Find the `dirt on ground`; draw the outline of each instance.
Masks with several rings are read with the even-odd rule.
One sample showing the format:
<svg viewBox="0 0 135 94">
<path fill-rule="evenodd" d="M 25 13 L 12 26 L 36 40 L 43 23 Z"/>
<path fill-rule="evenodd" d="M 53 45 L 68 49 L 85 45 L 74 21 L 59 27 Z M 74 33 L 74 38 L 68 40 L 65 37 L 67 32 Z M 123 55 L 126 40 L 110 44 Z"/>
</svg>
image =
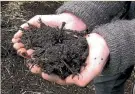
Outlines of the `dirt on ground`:
<svg viewBox="0 0 135 94">
<path fill-rule="evenodd" d="M 92 82 L 87 86 L 83 88 L 74 85 L 70 86 L 63 86 L 55 84 L 56 83 L 49 82 L 43 79 L 38 75 L 32 74 L 25 65 L 24 62 L 25 62 L 24 58 L 20 57 L 13 48 L 12 45 L 11 40 L 13 36 L 17 31 L 19 26 L 24 23 L 32 17 L 36 15 L 47 14 L 53 14 L 58 7 L 64 3 L 62 2 L 42 2 L 44 1 L 36 2 L 37 1 L 29 2 L 7 2 L 3 1 L 2 3 L 1 1 L 1 93 L 4 94 L 95 94 L 94 87 L 92 83 Z M 126 83 L 125 92 L 125 94 L 130 94 L 131 92 L 131 88 L 133 84 L 133 79 L 135 79 L 134 70 L 132 74 L 132 75 Z"/>
</svg>

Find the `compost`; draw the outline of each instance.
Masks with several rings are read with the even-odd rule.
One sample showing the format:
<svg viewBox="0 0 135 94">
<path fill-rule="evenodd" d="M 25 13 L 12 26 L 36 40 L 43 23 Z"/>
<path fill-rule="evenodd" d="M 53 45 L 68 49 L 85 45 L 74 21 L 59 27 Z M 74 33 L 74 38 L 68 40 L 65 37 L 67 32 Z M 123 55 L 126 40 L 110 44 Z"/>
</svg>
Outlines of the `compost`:
<svg viewBox="0 0 135 94">
<path fill-rule="evenodd" d="M 38 64 L 42 68 L 45 73 L 51 74 L 55 74 L 59 75 L 63 79 L 69 75 L 72 74 L 77 75 L 75 74 L 79 73 L 81 66 L 85 65 L 85 61 L 87 57 L 88 53 L 88 48 L 87 50 L 88 45 L 85 37 L 83 36 L 88 32 L 84 31 L 80 32 L 69 30 L 65 30 L 63 29 L 66 23 L 64 21 L 61 28 L 52 28 L 47 26 L 43 26 L 39 29 L 32 29 L 28 31 L 24 31 L 24 34 L 22 38 L 22 41 L 27 49 L 31 48 L 35 50 L 35 51 L 33 54 L 31 59 L 27 59 L 26 63 Z"/>
</svg>

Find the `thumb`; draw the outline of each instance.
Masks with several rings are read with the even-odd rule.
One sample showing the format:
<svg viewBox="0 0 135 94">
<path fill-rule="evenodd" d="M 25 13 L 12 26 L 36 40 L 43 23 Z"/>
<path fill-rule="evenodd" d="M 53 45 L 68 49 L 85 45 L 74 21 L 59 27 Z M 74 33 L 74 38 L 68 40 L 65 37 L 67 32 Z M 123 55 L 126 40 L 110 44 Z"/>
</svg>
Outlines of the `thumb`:
<svg viewBox="0 0 135 94">
<path fill-rule="evenodd" d="M 43 23 L 48 26 L 53 27 L 57 27 L 61 28 L 63 22 L 65 22 L 66 23 L 64 28 L 67 29 L 73 30 L 80 31 L 86 30 L 86 25 L 81 19 L 70 13 L 61 13 L 63 14 L 53 15 L 43 15 L 41 16 L 42 20 Z"/>
<path fill-rule="evenodd" d="M 60 14 L 56 14 L 52 15 L 53 14 L 49 15 L 37 15 L 32 18 L 28 21 L 29 22 L 22 25 L 21 24 L 21 28 L 25 29 L 27 30 L 31 28 L 29 27 L 28 23 L 33 26 L 40 28 L 42 23 L 48 26 L 56 28 L 57 27 L 61 28 L 63 22 L 67 23 L 66 24 L 64 28 L 67 29 L 73 30 L 80 31 L 86 30 L 86 25 L 81 19 L 70 13 L 64 13 Z"/>
<path fill-rule="evenodd" d="M 90 46 L 91 39 L 90 38 L 91 34 L 87 34 L 85 37 L 89 46 Z"/>
<path fill-rule="evenodd" d="M 87 28 L 85 23 L 78 17 L 71 13 L 63 13 L 59 15 L 60 20 L 59 18 L 59 20 L 62 22 L 66 22 L 65 29 L 75 30 L 78 31 L 82 31 L 87 29 L 85 28 Z"/>
</svg>

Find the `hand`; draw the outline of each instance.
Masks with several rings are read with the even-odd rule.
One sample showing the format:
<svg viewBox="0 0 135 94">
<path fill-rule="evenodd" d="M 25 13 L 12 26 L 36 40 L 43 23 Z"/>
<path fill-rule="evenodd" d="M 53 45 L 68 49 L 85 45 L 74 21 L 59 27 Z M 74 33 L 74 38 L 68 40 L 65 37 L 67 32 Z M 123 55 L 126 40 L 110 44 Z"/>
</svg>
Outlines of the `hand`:
<svg viewBox="0 0 135 94">
<path fill-rule="evenodd" d="M 87 34 L 86 38 L 89 46 L 89 54 L 87 58 L 85 63 L 86 65 L 86 67 L 82 66 L 79 75 L 75 75 L 73 78 L 73 74 L 68 76 L 65 80 L 60 79 L 57 75 L 49 75 L 43 72 L 41 72 L 41 68 L 35 65 L 31 68 L 31 72 L 40 74 L 42 77 L 43 78 L 46 80 L 57 83 L 61 85 L 68 85 L 75 84 L 79 86 L 83 87 L 85 86 L 97 76 L 101 73 L 107 61 L 109 54 L 109 50 L 107 45 L 103 38 L 97 34 L 91 34 L 88 36 Z"/>
<path fill-rule="evenodd" d="M 73 79 L 72 77 L 73 75 L 68 76 L 65 80 L 65 83 L 68 84 L 75 84 L 82 87 L 86 86 L 89 82 L 93 80 L 95 77 L 100 75 L 105 65 L 108 60 L 108 57 L 110 52 L 107 44 L 103 37 L 95 33 L 90 33 L 92 34 L 88 34 L 86 37 L 87 42 L 89 46 L 89 54 L 85 62 L 86 66 L 87 67 L 84 67 L 82 66 L 79 76 L 77 74 Z"/>
<path fill-rule="evenodd" d="M 29 24 L 36 28 L 40 28 L 41 24 L 39 21 L 40 18 L 42 22 L 43 23 L 48 26 L 53 27 L 58 27 L 60 28 L 62 24 L 62 22 L 66 22 L 65 29 L 69 29 L 79 31 L 85 30 L 86 29 L 86 25 L 83 23 L 81 19 L 77 17 L 70 13 L 61 13 L 63 14 L 55 15 L 38 15 L 29 20 L 28 23 L 26 23 L 20 26 L 22 28 L 26 30 L 29 30 L 30 28 Z M 14 43 L 13 47 L 17 50 L 18 54 L 26 58 L 30 57 L 33 52 L 33 50 L 31 49 L 26 50 L 23 43 L 21 43 L 21 38 L 23 34 L 23 31 L 21 30 L 19 30 L 14 36 L 12 40 L 13 44 Z"/>
</svg>

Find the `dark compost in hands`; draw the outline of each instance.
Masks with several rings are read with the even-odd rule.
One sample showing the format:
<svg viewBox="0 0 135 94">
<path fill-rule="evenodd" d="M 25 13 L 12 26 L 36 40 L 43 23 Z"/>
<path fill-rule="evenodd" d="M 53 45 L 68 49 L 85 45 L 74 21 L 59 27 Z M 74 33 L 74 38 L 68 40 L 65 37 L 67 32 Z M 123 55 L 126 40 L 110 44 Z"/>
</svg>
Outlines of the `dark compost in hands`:
<svg viewBox="0 0 135 94">
<path fill-rule="evenodd" d="M 62 78 L 64 78 L 71 74 L 77 74 L 80 70 L 81 66 L 84 65 L 86 59 L 88 54 L 88 48 L 87 50 L 88 45 L 86 40 L 84 36 L 85 33 L 80 33 L 76 31 L 67 30 L 63 30 L 64 24 L 63 22 L 63 25 L 61 29 L 55 28 L 53 28 L 45 26 L 39 29 L 34 29 L 30 31 L 24 31 L 24 34 L 22 40 L 25 45 L 27 49 L 30 48 L 34 49 L 35 51 L 32 56 L 33 57 L 32 59 L 28 59 L 27 62 L 40 65 L 42 67 L 43 71 L 49 74 L 56 74 L 60 76 Z"/>
</svg>

